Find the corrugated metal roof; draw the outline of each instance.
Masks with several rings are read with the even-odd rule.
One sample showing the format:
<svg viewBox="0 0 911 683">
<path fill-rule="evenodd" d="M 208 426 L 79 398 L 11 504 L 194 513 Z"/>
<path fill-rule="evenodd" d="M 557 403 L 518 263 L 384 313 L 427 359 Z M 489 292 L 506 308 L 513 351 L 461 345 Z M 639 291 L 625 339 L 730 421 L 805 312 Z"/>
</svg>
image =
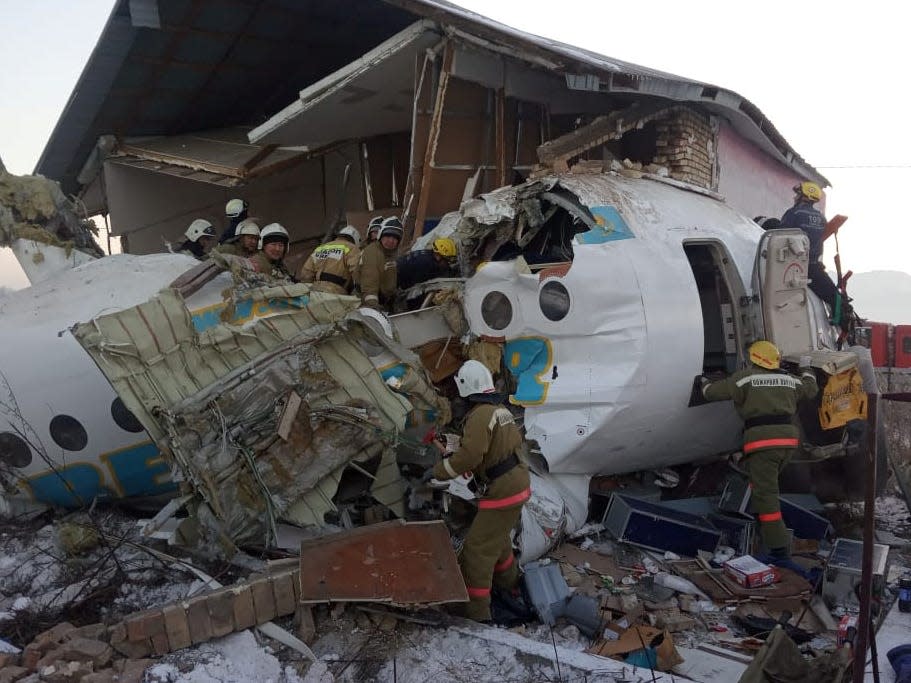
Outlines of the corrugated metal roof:
<svg viewBox="0 0 911 683">
<path fill-rule="evenodd" d="M 36 172 L 60 180 L 66 193 L 79 190 L 76 177 L 101 135 L 112 134 L 122 137 L 175 134 L 234 125 L 257 125 L 294 100 L 302 89 L 350 63 L 422 16 L 480 39 L 513 47 L 551 69 L 565 73 L 569 87 L 612 93 L 631 93 L 694 102 L 729 119 L 739 131 L 803 175 L 827 185 L 827 180 L 806 164 L 756 106 L 732 91 L 600 55 L 583 49 L 518 31 L 442 0 L 311 0 L 305 3 L 288 0 L 158 0 L 159 29 L 151 28 L 149 3 L 118 0 L 106 26 L 38 162 Z"/>
</svg>

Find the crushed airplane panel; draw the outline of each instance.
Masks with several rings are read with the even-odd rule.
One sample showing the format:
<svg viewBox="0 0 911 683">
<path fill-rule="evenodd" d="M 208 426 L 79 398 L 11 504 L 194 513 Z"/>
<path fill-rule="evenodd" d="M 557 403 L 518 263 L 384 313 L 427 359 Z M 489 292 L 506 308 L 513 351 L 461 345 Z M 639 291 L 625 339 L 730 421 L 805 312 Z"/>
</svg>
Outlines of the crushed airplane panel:
<svg viewBox="0 0 911 683">
<path fill-rule="evenodd" d="M 446 527 L 442 522 L 410 523 L 397 521 L 378 524 L 303 543 L 301 547 L 301 603 L 331 602 L 382 601 L 401 605 L 436 604 L 467 601 L 467 594 Z"/>
<path fill-rule="evenodd" d="M 88 351 L 124 401 L 179 470 L 184 484 L 199 497 L 190 507 L 204 537 L 229 554 L 237 543 L 270 544 L 276 521 L 288 513 L 292 521 L 322 524 L 342 471 L 350 463 L 379 457 L 383 465 L 372 488 L 375 499 L 401 515 L 404 485 L 394 466 L 393 449 L 398 435 L 416 415 L 437 414 L 448 420 L 448 403 L 436 395 L 424 376 L 417 357 L 391 340 L 380 340 L 358 312 L 356 298 L 313 292 L 304 284 L 246 289 L 242 280 L 227 289 L 228 275 L 220 275 L 185 300 L 176 289 L 166 289 L 146 303 L 75 326 L 73 335 Z M 393 360 L 401 378 L 411 378 L 392 390 L 368 353 Z M 285 411 L 287 403 L 297 404 L 301 406 Z M 214 291 L 220 300 L 211 304 Z"/>
</svg>

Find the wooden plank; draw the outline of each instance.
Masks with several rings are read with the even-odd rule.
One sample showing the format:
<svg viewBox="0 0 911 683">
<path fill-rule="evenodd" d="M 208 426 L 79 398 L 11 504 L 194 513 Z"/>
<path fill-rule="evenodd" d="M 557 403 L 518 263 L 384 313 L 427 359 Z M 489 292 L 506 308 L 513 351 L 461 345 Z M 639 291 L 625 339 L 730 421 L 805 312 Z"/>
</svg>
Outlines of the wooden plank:
<svg viewBox="0 0 911 683">
<path fill-rule="evenodd" d="M 495 129 L 496 145 L 496 151 L 497 187 L 504 187 L 507 183 L 507 169 L 506 152 L 505 129 L 505 111 L 506 103 L 505 90 L 501 88 L 496 91 Z"/>
<path fill-rule="evenodd" d="M 441 129 L 447 89 L 451 77 L 452 63 L 454 51 L 451 42 L 447 42 L 443 55 L 443 60 L 438 88 L 424 157 L 423 170 L 415 218 L 411 231 L 406 243 L 410 244 L 421 234 L 430 198 L 433 165 Z"/>
</svg>

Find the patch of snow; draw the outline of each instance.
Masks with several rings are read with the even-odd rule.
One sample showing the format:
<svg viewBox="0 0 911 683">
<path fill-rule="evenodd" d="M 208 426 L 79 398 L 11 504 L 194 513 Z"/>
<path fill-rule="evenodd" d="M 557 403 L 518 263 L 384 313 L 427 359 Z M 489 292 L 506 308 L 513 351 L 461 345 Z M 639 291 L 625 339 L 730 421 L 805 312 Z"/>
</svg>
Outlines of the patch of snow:
<svg viewBox="0 0 911 683">
<path fill-rule="evenodd" d="M 162 662 L 147 669 L 145 680 L 160 683 L 246 683 L 250 681 L 265 683 L 301 683 L 302 679 L 291 666 L 283 667 L 276 657 L 268 653 L 257 641 L 250 630 L 237 633 L 168 655 Z M 322 681 L 318 677 L 313 681 Z"/>
</svg>

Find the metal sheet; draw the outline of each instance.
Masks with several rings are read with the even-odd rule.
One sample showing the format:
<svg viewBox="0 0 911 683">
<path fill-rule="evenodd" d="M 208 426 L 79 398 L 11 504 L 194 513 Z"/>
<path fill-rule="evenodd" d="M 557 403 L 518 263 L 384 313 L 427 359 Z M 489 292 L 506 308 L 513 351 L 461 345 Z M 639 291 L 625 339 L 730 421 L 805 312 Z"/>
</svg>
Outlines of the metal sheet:
<svg viewBox="0 0 911 683">
<path fill-rule="evenodd" d="M 446 527 L 442 522 L 410 523 L 395 521 L 370 526 L 302 543 L 301 548 L 301 602 L 308 603 L 336 601 L 390 602 L 397 604 L 434 604 L 467 601 L 467 594 Z"/>
</svg>

